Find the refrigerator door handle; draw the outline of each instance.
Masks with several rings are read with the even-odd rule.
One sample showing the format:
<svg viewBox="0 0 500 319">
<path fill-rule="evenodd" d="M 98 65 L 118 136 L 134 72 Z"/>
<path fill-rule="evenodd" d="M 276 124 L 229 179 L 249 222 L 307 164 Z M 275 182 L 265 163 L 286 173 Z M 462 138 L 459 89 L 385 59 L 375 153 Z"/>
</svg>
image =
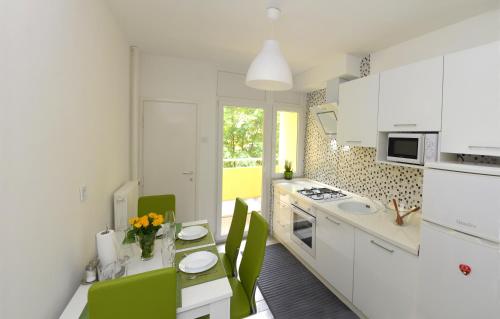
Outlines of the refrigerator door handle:
<svg viewBox="0 0 500 319">
<path fill-rule="evenodd" d="M 427 220 L 424 218 L 422 222 L 426 225 L 436 230 L 441 232 L 452 236 L 455 238 L 465 240 L 465 241 L 475 243 L 483 246 L 487 246 L 491 248 L 500 249 L 500 243 L 491 241 L 483 238 L 468 234 L 458 231 L 452 229 L 435 223 L 435 222 Z"/>
</svg>

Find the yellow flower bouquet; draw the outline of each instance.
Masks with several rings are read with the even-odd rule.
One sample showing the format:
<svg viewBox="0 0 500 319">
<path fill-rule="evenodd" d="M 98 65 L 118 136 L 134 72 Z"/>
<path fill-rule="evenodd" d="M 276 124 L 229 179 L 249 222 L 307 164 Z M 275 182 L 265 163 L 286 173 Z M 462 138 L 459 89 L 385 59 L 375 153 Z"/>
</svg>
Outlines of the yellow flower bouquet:
<svg viewBox="0 0 500 319">
<path fill-rule="evenodd" d="M 133 217 L 129 219 L 129 223 L 131 227 L 127 232 L 124 242 L 130 242 L 137 241 L 142 251 L 141 256 L 141 260 L 147 260 L 152 258 L 154 254 L 154 243 L 156 236 L 157 232 L 161 227 L 164 221 L 164 217 L 162 215 L 151 212 L 149 214 L 138 217 Z"/>
</svg>

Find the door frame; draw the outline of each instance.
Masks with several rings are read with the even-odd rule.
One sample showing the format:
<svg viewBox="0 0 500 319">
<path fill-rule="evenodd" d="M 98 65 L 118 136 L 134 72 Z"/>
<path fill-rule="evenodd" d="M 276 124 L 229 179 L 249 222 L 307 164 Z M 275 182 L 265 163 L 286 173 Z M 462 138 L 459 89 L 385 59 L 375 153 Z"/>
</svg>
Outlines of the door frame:
<svg viewBox="0 0 500 319">
<path fill-rule="evenodd" d="M 199 124 L 199 107 L 197 102 L 184 100 L 164 98 L 141 98 L 139 105 L 139 127 L 138 134 L 139 132 L 138 145 L 139 155 L 138 164 L 139 196 L 143 196 L 144 178 L 144 125 L 145 127 L 144 118 L 144 106 L 147 102 L 170 103 L 189 104 L 195 106 L 195 128 L 194 126 L 196 140 L 195 147 L 195 161 L 194 186 L 195 210 L 194 214 L 197 221 L 199 218 L 199 209 L 198 196 L 199 182 L 198 173 L 200 168 L 199 165 L 199 157 L 200 139 L 198 126 Z"/>
<path fill-rule="evenodd" d="M 272 149 L 272 134 L 265 133 L 272 130 L 273 122 L 272 105 L 263 101 L 246 99 L 230 98 L 219 98 L 217 110 L 217 159 L 216 164 L 217 180 L 216 231 L 215 235 L 216 241 L 221 242 L 225 240 L 227 235 L 222 236 L 220 232 L 222 204 L 222 197 L 223 157 L 223 128 L 222 126 L 224 122 L 223 117 L 224 105 L 264 109 L 264 114 L 263 161 L 262 172 L 261 214 L 267 219 L 269 218 L 269 207 L 271 180 L 271 169 L 272 165 L 271 161 Z"/>
</svg>

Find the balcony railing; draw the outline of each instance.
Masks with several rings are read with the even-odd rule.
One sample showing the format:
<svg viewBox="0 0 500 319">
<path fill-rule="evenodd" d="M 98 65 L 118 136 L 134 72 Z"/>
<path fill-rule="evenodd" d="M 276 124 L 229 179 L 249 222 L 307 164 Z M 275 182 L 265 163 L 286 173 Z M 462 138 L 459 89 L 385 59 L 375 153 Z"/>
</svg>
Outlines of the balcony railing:
<svg viewBox="0 0 500 319">
<path fill-rule="evenodd" d="M 262 158 L 229 158 L 224 160 L 223 177 L 223 201 L 233 200 L 237 197 L 245 199 L 250 198 L 256 198 L 261 196 L 262 186 Z"/>
<path fill-rule="evenodd" d="M 247 167 L 258 166 L 262 166 L 262 158 L 226 158 L 228 159 L 223 159 L 224 167 L 225 168 L 229 167 L 233 168 L 238 167 Z"/>
</svg>

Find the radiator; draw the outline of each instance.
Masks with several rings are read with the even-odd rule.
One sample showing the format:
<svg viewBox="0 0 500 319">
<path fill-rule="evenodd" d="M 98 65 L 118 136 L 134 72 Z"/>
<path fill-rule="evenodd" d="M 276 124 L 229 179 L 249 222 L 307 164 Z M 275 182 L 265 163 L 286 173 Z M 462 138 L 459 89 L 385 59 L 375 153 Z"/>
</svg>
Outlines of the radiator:
<svg viewBox="0 0 500 319">
<path fill-rule="evenodd" d="M 130 181 L 121 186 L 114 194 L 114 227 L 116 231 L 126 230 L 128 227 L 128 219 L 131 217 L 137 216 L 138 200 L 139 193 L 138 184 L 138 180 L 133 180 L 135 181 Z"/>
</svg>

